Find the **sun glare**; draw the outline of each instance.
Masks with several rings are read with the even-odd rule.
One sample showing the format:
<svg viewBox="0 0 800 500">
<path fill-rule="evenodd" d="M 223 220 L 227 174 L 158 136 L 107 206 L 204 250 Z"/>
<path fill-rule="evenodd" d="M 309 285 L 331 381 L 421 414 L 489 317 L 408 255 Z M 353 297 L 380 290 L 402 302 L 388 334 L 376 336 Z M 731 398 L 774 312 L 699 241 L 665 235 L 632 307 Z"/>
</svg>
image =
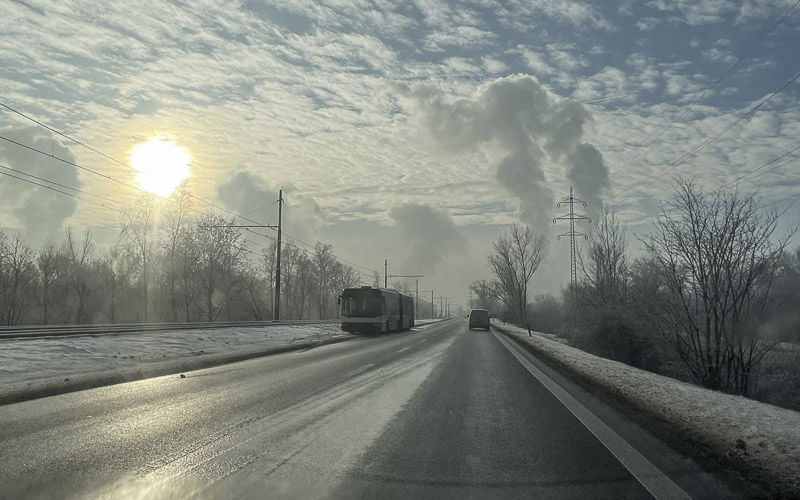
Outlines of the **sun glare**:
<svg viewBox="0 0 800 500">
<path fill-rule="evenodd" d="M 154 137 L 147 142 L 134 147 L 131 152 L 131 166 L 138 171 L 136 180 L 142 189 L 162 197 L 169 196 L 182 181 L 190 176 L 189 168 L 191 159 L 189 152 L 184 148 L 163 137 Z"/>
</svg>

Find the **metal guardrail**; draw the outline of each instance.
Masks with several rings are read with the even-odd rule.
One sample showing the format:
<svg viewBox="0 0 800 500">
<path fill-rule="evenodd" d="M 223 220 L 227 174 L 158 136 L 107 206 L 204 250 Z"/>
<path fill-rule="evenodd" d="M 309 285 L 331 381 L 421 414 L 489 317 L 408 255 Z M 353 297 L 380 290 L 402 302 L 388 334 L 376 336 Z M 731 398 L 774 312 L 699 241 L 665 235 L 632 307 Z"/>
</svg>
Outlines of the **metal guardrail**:
<svg viewBox="0 0 800 500">
<path fill-rule="evenodd" d="M 182 323 L 165 323 L 70 325 L 48 325 L 4 327 L 0 328 L 0 340 L 28 338 L 74 336 L 97 336 L 113 334 L 127 334 L 194 329 L 216 329 L 240 327 L 265 327 L 285 325 L 320 324 L 339 323 L 341 319 L 333 319 L 329 320 L 307 320 L 273 321 L 214 322 Z"/>
</svg>

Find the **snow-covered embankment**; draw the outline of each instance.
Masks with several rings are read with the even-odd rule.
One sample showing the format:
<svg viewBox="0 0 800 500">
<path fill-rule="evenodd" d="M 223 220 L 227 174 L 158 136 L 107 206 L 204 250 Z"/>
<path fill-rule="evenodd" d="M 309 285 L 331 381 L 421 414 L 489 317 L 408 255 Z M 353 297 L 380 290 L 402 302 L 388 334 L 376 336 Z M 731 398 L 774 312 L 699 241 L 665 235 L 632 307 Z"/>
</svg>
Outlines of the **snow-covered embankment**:
<svg viewBox="0 0 800 500">
<path fill-rule="evenodd" d="M 196 329 L 85 336 L 80 335 L 3 340 L 0 344 L 0 405 L 96 387 L 209 367 L 289 350 L 307 348 L 324 343 L 347 339 L 353 336 L 343 334 L 338 324 L 280 325 L 210 329 Z"/>
<path fill-rule="evenodd" d="M 737 396 L 720 393 L 645 371 L 617 362 L 598 357 L 539 335 L 529 337 L 526 331 L 520 328 L 494 325 L 500 330 L 519 342 L 547 362 L 596 393 L 601 392 L 641 415 L 665 428 L 674 439 L 701 451 L 705 456 L 752 481 L 758 482 L 779 498 L 800 498 L 800 413 Z"/>
</svg>

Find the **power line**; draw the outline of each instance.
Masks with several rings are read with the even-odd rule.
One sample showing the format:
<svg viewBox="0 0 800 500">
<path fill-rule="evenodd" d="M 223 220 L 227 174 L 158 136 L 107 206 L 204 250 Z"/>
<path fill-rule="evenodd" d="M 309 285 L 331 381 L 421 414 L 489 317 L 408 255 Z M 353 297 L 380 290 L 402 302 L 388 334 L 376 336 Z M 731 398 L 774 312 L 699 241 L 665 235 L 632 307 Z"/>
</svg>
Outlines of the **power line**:
<svg viewBox="0 0 800 500">
<path fill-rule="evenodd" d="M 145 194 L 153 194 L 146 190 L 97 171 L 74 162 L 64 159 L 42 150 L 25 144 L 0 134 L 0 139 L 4 140 L 19 146 L 98 176 L 112 181 Z M 0 101 L 1 106 L 45 128 L 50 131 L 94 152 L 118 164 L 126 167 L 139 173 L 143 172 L 126 163 L 116 159 L 89 146 L 33 118 L 28 116 L 5 104 Z M 192 194 L 186 191 L 181 191 L 189 197 L 230 215 L 258 224 L 258 222 L 221 207 L 217 205 Z"/>
<path fill-rule="evenodd" d="M 798 73 L 784 84 L 776 91 L 764 99 L 739 118 L 735 120 L 686 154 L 678 161 L 672 163 L 670 167 L 657 177 L 650 182 L 638 188 L 620 201 L 609 206 L 609 208 L 618 206 L 643 189 L 653 184 L 700 152 L 739 123 L 753 114 L 771 99 L 780 93 L 800 77 L 800 73 Z M 620 194 L 624 194 L 637 186 L 635 184 Z"/>
<path fill-rule="evenodd" d="M 139 173 L 144 173 L 139 170 L 125 163 L 95 149 L 82 142 L 47 125 L 13 108 L 2 102 L 0 102 L 0 106 L 9 110 L 38 125 L 87 149 L 107 159 L 126 167 L 130 168 Z"/>
<path fill-rule="evenodd" d="M 144 173 L 128 164 L 99 151 L 78 140 L 51 127 L 46 124 L 31 117 L 13 108 L 0 101 L 0 106 L 26 119 L 99 155 L 113 162 L 131 169 L 139 173 Z M 6 140 L 20 146 L 86 171 L 104 178 L 112 180 L 120 184 L 125 186 L 147 194 L 152 194 L 147 191 L 132 185 L 78 164 L 61 158 L 54 155 L 11 139 L 0 135 L 0 139 Z M 256 224 L 263 225 L 262 223 L 221 207 L 217 205 L 192 194 L 184 190 L 180 191 L 189 197 L 230 215 Z M 377 272 L 373 270 L 338 257 L 336 259 L 356 267 L 372 272 Z M 284 233 L 287 237 L 299 242 L 311 248 L 312 246 L 288 234 Z M 252 210 L 246 213 L 250 213 L 265 207 L 259 207 L 258 209 Z M 196 212 L 203 213 L 196 210 L 192 210 Z"/>
<path fill-rule="evenodd" d="M 798 146 L 793 149 L 749 172 L 742 175 L 722 186 L 715 191 L 719 191 L 759 171 L 773 163 L 782 159 L 795 151 L 800 150 L 800 146 Z M 797 161 L 800 157 L 796 157 L 785 162 L 781 163 L 770 169 L 752 177 L 748 180 L 754 179 L 771 172 L 783 166 Z"/>
<path fill-rule="evenodd" d="M 91 169 L 47 153 L 38 149 L 17 142 L 13 140 L 9 141 L 44 155 L 109 179 L 140 191 L 146 194 L 152 194 L 148 192 L 99 173 Z M 51 180 L 35 176 L 20 171 L 6 166 L 0 165 L 0 167 L 25 175 L 30 176 L 39 180 L 60 186 L 66 189 L 74 190 L 90 196 L 94 196 L 109 201 L 114 201 L 114 200 L 82 190 L 61 184 Z M 34 182 L 26 181 L 33 184 L 53 190 L 73 197 L 82 201 L 113 210 L 121 215 L 124 210 L 118 210 L 100 203 L 96 203 L 52 187 Z M 334 256 L 336 260 L 368 271 L 373 272 L 374 270 L 358 265 L 340 257 Z M 252 233 L 274 241 L 277 241 L 270 236 L 252 230 L 248 228 L 243 228 Z M 309 251 L 287 242 L 283 244 L 304 252 L 308 255 L 312 255 Z M 315 248 L 309 244 L 290 235 L 286 234 L 286 236 L 299 242 L 311 248 Z M 236 217 L 239 217 L 251 222 L 256 222 L 251 219 L 240 216 L 230 211 L 220 209 Z M 4 174 L 25 181 L 27 180 L 10 174 Z M 203 214 L 200 210 L 188 209 L 196 213 Z M 6 139 L 6 138 L 0 135 L 0 139 Z M 262 245 L 263 248 L 269 248 Z M 190 193 L 185 194 L 192 196 Z M 162 216 L 166 215 L 161 213 Z"/>
<path fill-rule="evenodd" d="M 377 270 L 371 269 L 354 263 L 342 258 L 336 257 L 337 259 L 352 266 L 354 266 L 369 272 L 377 272 L 380 274 Z M 315 246 L 301 240 L 291 235 L 284 234 L 289 238 L 298 242 L 314 250 Z"/>
<path fill-rule="evenodd" d="M 5 172 L 0 171 L 0 174 L 20 180 L 27 183 L 31 184 L 57 192 L 66 195 L 93 205 L 99 206 L 116 212 L 121 214 L 123 211 L 108 206 L 104 204 L 85 199 L 72 193 L 60 190 L 60 189 L 21 177 Z"/>
<path fill-rule="evenodd" d="M 791 150 L 763 164 L 759 167 L 742 175 L 731 181 L 708 193 L 709 194 L 717 193 L 744 178 L 754 173 L 800 149 L 800 145 Z M 783 166 L 800 160 L 800 157 L 795 157 L 753 177 L 750 180 L 754 179 L 773 171 Z M 800 196 L 800 193 L 799 193 L 757 207 L 758 209 L 776 204 L 795 197 Z M 628 228 L 631 230 L 657 220 L 660 215 L 659 214 L 642 222 Z"/>
<path fill-rule="evenodd" d="M 617 170 L 610 175 L 611 179 L 635 160 L 666 132 L 670 128 L 689 111 L 737 67 L 757 46 L 761 44 L 766 37 L 800 4 L 800 0 L 797 0 L 769 29 L 738 58 L 717 80 L 696 98 L 678 115 L 667 124 L 667 126 L 660 131 L 650 140 L 639 151 Z"/>
<path fill-rule="evenodd" d="M 40 181 L 49 183 L 63 188 L 68 189 L 91 196 L 93 196 L 105 200 L 109 202 L 116 203 L 116 200 L 100 195 L 92 193 L 76 188 L 69 186 L 44 178 L 10 167 L 0 164 L 0 168 L 14 172 Z"/>
<path fill-rule="evenodd" d="M 800 145 L 794 148 L 765 163 L 754 169 L 749 171 L 744 174 L 712 191 L 708 194 L 713 194 L 719 192 L 742 179 L 751 175 L 797 151 L 800 150 Z M 800 157 L 796 157 L 785 162 L 781 163 L 770 169 L 752 177 L 748 180 L 754 179 L 773 171 L 783 166 L 794 162 L 800 160 Z M 629 229 L 634 229 L 657 219 L 659 215 L 657 215 L 640 223 L 630 227 Z"/>
</svg>

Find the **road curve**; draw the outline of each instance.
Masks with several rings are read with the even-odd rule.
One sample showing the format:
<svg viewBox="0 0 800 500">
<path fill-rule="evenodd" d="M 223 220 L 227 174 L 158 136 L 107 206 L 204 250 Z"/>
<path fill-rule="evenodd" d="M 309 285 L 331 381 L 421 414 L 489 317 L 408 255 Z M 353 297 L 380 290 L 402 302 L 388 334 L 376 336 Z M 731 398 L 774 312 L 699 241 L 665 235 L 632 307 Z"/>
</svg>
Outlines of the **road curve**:
<svg viewBox="0 0 800 500">
<path fill-rule="evenodd" d="M 651 490 L 646 479 L 604 442 L 517 358 L 512 347 L 490 332 L 468 331 L 463 321 L 450 321 L 403 333 L 373 337 L 197 371 L 101 388 L 0 407 L 0 498 L 71 498 L 95 497 L 134 498 L 370 498 L 379 497 L 654 498 L 709 497 L 732 496 L 722 485 L 627 422 L 612 423 L 611 428 L 625 427 L 624 436 L 674 489 Z M 588 406 L 607 420 L 620 419 L 594 401 Z M 568 390 L 582 400 L 589 397 L 573 387 Z"/>
</svg>

